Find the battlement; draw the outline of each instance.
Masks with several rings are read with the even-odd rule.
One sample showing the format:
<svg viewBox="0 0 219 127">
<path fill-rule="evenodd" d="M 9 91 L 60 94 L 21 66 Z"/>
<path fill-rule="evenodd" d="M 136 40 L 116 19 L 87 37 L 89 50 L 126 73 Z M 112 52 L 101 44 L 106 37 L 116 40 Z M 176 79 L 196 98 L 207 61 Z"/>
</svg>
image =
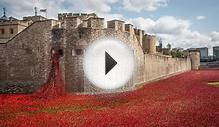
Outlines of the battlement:
<svg viewBox="0 0 219 127">
<path fill-rule="evenodd" d="M 38 15 L 39 16 L 31 16 L 23 17 L 23 20 L 26 21 L 31 21 L 33 22 L 46 20 L 48 19 L 42 16 Z"/>
<path fill-rule="evenodd" d="M 133 25 L 131 24 L 125 24 L 125 31 L 131 31 L 133 29 Z"/>
<path fill-rule="evenodd" d="M 90 18 L 98 18 L 98 16 L 94 13 L 86 14 L 88 13 L 59 13 L 58 16 L 58 20 L 64 20 L 71 17 L 76 17 L 80 19 L 81 20 L 86 20 Z"/>
<path fill-rule="evenodd" d="M 137 28 L 133 28 L 133 25 L 131 24 L 125 24 L 125 21 L 119 20 L 109 20 L 111 21 L 107 21 L 107 28 L 105 29 L 110 29 L 115 31 L 119 31 L 119 33 L 129 33 L 130 37 L 131 35 L 133 39 L 136 38 L 143 49 L 143 50 L 145 53 L 154 54 L 156 53 L 156 37 L 153 35 L 151 35 L 145 34 L 144 30 L 139 29 Z M 89 14 L 85 13 L 64 13 L 58 15 L 60 21 L 64 21 L 62 22 L 66 25 L 64 26 L 66 29 L 83 28 L 102 29 L 104 29 L 104 18 L 101 18 L 99 17 L 94 13 Z"/>
<path fill-rule="evenodd" d="M 26 27 L 32 23 L 32 22 L 20 20 L 13 20 L 15 21 L 5 22 L 0 22 L 0 26 L 7 25 L 16 25 L 14 24 L 25 26 Z"/>
<path fill-rule="evenodd" d="M 136 37 L 142 46 L 142 44 L 144 34 L 144 30 L 139 29 L 135 28 L 134 29 L 134 33 L 136 36 Z"/>
<path fill-rule="evenodd" d="M 155 35 L 145 34 L 144 36 L 148 38 L 155 39 L 157 37 Z"/>
<path fill-rule="evenodd" d="M 104 18 L 99 17 L 94 13 L 86 14 L 88 13 L 61 13 L 57 15 L 59 16 L 58 17 L 59 21 L 66 21 L 67 24 L 69 24 L 69 23 L 76 28 L 77 27 L 84 27 L 97 29 L 103 29 L 104 27 Z M 124 32 L 128 32 L 128 33 L 136 35 L 139 41 L 142 42 L 144 34 L 144 30 L 139 29 L 135 28 L 134 29 L 132 24 L 125 24 L 125 21 L 114 19 L 116 20 L 113 20 L 107 21 L 107 28 L 113 29 L 116 31 Z M 69 28 L 68 26 L 67 28 Z"/>
<path fill-rule="evenodd" d="M 156 53 L 156 36 L 147 34 L 146 33 L 143 37 L 143 39 L 142 46 L 145 53 L 154 54 Z"/>
<path fill-rule="evenodd" d="M 112 21 L 107 21 L 107 28 L 111 28 L 117 30 L 115 31 L 120 31 L 124 32 L 125 30 L 125 24 L 124 23 L 126 22 L 119 20 L 110 20 Z"/>
<path fill-rule="evenodd" d="M 135 28 L 134 27 L 134 31 L 135 35 L 142 36 L 144 35 L 144 30 L 139 29 Z"/>
<path fill-rule="evenodd" d="M 64 27 L 65 28 L 69 29 L 76 28 L 83 22 L 79 19 L 81 18 L 75 17 L 71 16 L 73 17 L 67 17 L 63 20 L 65 20 Z"/>
<path fill-rule="evenodd" d="M 87 22 L 87 27 L 93 28 L 97 28 L 101 29 L 104 28 L 104 18 L 89 18 Z"/>
</svg>

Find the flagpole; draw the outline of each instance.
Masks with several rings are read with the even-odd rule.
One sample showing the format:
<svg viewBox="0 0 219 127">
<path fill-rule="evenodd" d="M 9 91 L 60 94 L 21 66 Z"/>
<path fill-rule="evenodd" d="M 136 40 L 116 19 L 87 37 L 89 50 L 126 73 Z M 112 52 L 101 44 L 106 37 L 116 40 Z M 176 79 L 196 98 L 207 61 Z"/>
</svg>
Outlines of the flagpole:
<svg viewBox="0 0 219 127">
<path fill-rule="evenodd" d="M 40 9 L 40 12 L 44 13 L 46 18 L 47 18 L 47 9 Z"/>
<path fill-rule="evenodd" d="M 38 0 L 33 0 L 34 8 L 34 13 L 36 17 L 37 15 L 38 12 L 37 11 L 37 3 L 40 1 Z"/>
</svg>

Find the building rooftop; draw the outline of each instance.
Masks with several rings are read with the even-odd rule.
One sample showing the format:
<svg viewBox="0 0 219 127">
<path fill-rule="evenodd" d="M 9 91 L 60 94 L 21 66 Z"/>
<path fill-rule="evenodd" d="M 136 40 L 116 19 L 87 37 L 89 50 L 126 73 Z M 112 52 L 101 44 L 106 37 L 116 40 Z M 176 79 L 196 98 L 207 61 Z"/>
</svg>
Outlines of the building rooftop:
<svg viewBox="0 0 219 127">
<path fill-rule="evenodd" d="M 126 21 L 116 19 L 108 21 L 109 22 L 115 22 L 113 21 L 123 22 L 124 23 Z"/>
<path fill-rule="evenodd" d="M 199 49 L 208 49 L 208 47 L 199 47 L 201 48 L 196 48 Z"/>
</svg>

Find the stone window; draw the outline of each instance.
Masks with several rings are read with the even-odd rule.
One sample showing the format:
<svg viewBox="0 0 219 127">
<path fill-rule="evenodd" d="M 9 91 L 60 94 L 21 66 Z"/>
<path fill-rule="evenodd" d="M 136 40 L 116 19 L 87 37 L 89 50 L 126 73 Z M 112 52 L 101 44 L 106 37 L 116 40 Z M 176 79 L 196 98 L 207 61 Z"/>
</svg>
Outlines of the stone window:
<svg viewBox="0 0 219 127">
<path fill-rule="evenodd" d="M 83 49 L 73 49 L 72 52 L 72 56 L 78 56 L 83 55 Z"/>
<path fill-rule="evenodd" d="M 82 34 L 80 32 L 79 34 L 79 38 L 81 39 L 82 38 Z"/>
<path fill-rule="evenodd" d="M 33 51 L 29 48 L 26 48 L 24 49 L 26 54 L 31 54 L 32 52 Z"/>
<path fill-rule="evenodd" d="M 14 68 L 12 66 L 9 70 L 9 74 L 12 78 L 14 75 Z"/>
<path fill-rule="evenodd" d="M 34 67 L 31 67 L 30 71 L 30 75 L 33 77 L 35 74 Z"/>
<path fill-rule="evenodd" d="M 10 34 L 14 34 L 14 29 L 12 28 L 10 28 Z"/>
<path fill-rule="evenodd" d="M 64 53 L 63 49 L 59 49 L 58 52 L 61 57 L 62 55 L 63 57 Z"/>
<path fill-rule="evenodd" d="M 79 55 L 83 55 L 83 49 L 76 49 L 76 54 Z"/>
<path fill-rule="evenodd" d="M 3 29 L 1 29 L 1 34 L 5 34 L 5 30 Z"/>
<path fill-rule="evenodd" d="M 86 36 L 84 35 L 86 34 L 84 30 L 82 29 L 80 29 L 79 32 L 79 38 L 81 39 Z"/>
</svg>

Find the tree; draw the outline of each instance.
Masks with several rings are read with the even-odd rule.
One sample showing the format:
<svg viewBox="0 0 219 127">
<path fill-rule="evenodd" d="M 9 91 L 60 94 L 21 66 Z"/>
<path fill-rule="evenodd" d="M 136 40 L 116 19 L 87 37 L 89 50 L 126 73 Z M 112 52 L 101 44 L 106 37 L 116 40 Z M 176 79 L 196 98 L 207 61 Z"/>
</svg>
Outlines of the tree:
<svg viewBox="0 0 219 127">
<path fill-rule="evenodd" d="M 171 44 L 168 43 L 167 46 L 167 47 L 170 51 L 171 47 Z"/>
<path fill-rule="evenodd" d="M 183 53 L 182 50 L 178 49 L 173 49 L 171 52 L 171 56 L 174 58 L 182 58 L 183 57 Z"/>
</svg>

